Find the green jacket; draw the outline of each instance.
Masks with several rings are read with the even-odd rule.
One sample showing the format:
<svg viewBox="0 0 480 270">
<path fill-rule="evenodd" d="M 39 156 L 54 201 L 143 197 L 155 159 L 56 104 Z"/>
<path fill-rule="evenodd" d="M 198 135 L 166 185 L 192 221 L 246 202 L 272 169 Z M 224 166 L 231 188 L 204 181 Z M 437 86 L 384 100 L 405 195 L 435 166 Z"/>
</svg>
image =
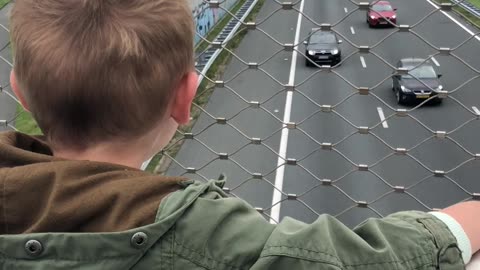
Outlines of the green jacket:
<svg viewBox="0 0 480 270">
<path fill-rule="evenodd" d="M 244 201 L 229 197 L 222 191 L 223 181 L 214 181 L 203 183 L 184 181 L 184 188 L 167 195 L 160 204 L 154 224 L 116 233 L 48 233 L 0 235 L 0 269 L 49 269 L 87 269 L 92 270 L 123 269 L 273 269 L 277 270 L 310 269 L 329 270 L 352 269 L 365 270 L 386 269 L 407 270 L 450 270 L 465 269 L 455 238 L 441 221 L 428 214 L 417 212 L 398 213 L 382 219 L 369 219 L 352 231 L 331 216 L 323 215 L 310 225 L 286 217 L 279 225 L 272 225 Z"/>
</svg>

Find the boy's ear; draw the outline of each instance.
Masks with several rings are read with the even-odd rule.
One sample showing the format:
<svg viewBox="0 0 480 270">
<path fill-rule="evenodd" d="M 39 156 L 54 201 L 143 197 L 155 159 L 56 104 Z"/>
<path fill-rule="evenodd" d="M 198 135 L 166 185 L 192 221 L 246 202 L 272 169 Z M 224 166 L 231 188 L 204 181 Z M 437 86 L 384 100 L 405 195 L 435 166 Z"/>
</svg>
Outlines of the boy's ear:
<svg viewBox="0 0 480 270">
<path fill-rule="evenodd" d="M 171 112 L 171 117 L 180 125 L 187 124 L 190 120 L 190 112 L 192 103 L 197 91 L 198 83 L 198 76 L 196 72 L 188 72 L 182 79 L 178 87 L 175 92 Z"/>
<path fill-rule="evenodd" d="M 10 74 L 10 82 L 11 88 L 16 96 L 19 100 L 23 108 L 27 111 L 29 111 L 29 109 L 24 97 L 23 92 L 22 94 L 22 89 L 20 89 L 16 79 L 15 72 L 12 70 Z"/>
</svg>

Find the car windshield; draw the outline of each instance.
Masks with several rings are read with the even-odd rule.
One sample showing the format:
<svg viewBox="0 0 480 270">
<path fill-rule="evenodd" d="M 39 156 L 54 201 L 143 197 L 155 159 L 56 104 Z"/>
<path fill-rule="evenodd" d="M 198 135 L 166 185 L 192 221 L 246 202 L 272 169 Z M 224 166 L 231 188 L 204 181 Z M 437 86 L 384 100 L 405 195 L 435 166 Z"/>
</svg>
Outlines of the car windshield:
<svg viewBox="0 0 480 270">
<path fill-rule="evenodd" d="M 382 12 L 393 11 L 393 10 L 392 6 L 383 4 L 377 4 L 379 5 L 374 5 L 372 6 L 372 10 L 376 11 L 377 12 Z"/>
<path fill-rule="evenodd" d="M 310 39 L 310 44 L 321 44 L 332 43 L 336 43 L 336 39 L 334 35 L 329 33 L 316 33 L 312 35 Z"/>
<path fill-rule="evenodd" d="M 419 78 L 436 78 L 437 76 L 435 71 L 432 66 L 428 65 L 424 65 L 417 67 L 413 66 L 409 66 L 405 67 L 409 70 L 409 74 L 411 74 L 404 77 L 406 78 L 414 78 L 412 77 Z"/>
</svg>

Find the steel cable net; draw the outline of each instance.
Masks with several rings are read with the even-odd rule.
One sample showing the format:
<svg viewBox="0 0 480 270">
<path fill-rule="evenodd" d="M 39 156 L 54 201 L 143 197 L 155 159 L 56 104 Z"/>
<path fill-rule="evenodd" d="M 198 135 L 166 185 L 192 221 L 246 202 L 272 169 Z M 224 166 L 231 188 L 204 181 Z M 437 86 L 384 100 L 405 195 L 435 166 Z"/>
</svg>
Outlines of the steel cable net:
<svg viewBox="0 0 480 270">
<path fill-rule="evenodd" d="M 3 6 L 0 10 L 0 131 L 11 129 L 15 129 L 15 120 L 18 116 L 16 113 L 16 107 L 19 102 L 10 89 L 9 75 L 12 67 L 9 32 L 8 25 L 8 19 L 7 15 L 9 10 L 8 1 L 0 1 L 0 6 Z"/>
<path fill-rule="evenodd" d="M 159 154 L 160 164 L 156 169 L 158 173 L 185 176 L 206 181 L 226 177 L 225 192 L 248 202 L 273 223 L 289 216 L 311 223 L 321 214 L 331 214 L 351 227 L 370 217 L 381 217 L 400 210 L 435 210 L 464 200 L 480 200 L 480 183 L 477 178 L 480 167 L 480 147 L 475 138 L 480 132 L 479 117 L 480 95 L 478 91 L 480 72 L 480 40 L 477 29 L 467 24 L 455 11 L 457 4 L 433 2 L 426 0 L 390 1 L 398 10 L 398 20 L 390 28 L 370 29 L 364 20 L 373 3 L 344 0 L 307 0 L 291 2 L 272 0 L 246 0 L 238 2 L 235 10 L 224 1 L 203 1 L 205 14 L 223 12 L 232 18 L 224 28 L 229 30 L 212 39 L 197 33 L 202 42 L 197 48 L 197 70 L 202 79 L 193 108 L 192 125 L 179 129 L 173 141 Z M 326 66 L 310 62 L 313 67 L 307 67 L 305 40 L 309 39 L 313 27 L 319 31 L 333 31 L 341 40 L 342 60 L 338 65 Z M 409 106 L 399 105 L 392 89 L 392 77 L 408 75 L 435 95 Z M 430 63 L 442 75 L 442 90 L 407 69 L 396 67 L 401 58 L 420 58 L 424 61 L 414 68 Z M 3 123 L 13 128 L 15 117 Z M 2 95 L 14 99 L 4 86 Z M 429 104 L 440 99 L 442 104 Z"/>
</svg>

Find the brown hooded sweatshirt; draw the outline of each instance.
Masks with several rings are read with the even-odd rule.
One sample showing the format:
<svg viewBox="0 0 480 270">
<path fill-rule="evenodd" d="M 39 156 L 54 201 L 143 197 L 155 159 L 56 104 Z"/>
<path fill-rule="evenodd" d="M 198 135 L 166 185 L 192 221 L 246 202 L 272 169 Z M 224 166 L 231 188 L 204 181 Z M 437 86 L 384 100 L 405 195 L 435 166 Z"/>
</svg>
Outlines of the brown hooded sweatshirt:
<svg viewBox="0 0 480 270">
<path fill-rule="evenodd" d="M 52 151 L 40 137 L 33 137 L 15 132 L 2 132 L 0 138 L 0 234 L 15 234 L 45 232 L 118 232 L 146 225 L 154 222 L 157 209 L 161 200 L 170 193 L 180 188 L 180 183 L 186 179 L 178 178 L 157 176 L 135 169 L 113 164 L 85 161 L 74 161 L 57 158 L 52 156 Z"/>
</svg>

